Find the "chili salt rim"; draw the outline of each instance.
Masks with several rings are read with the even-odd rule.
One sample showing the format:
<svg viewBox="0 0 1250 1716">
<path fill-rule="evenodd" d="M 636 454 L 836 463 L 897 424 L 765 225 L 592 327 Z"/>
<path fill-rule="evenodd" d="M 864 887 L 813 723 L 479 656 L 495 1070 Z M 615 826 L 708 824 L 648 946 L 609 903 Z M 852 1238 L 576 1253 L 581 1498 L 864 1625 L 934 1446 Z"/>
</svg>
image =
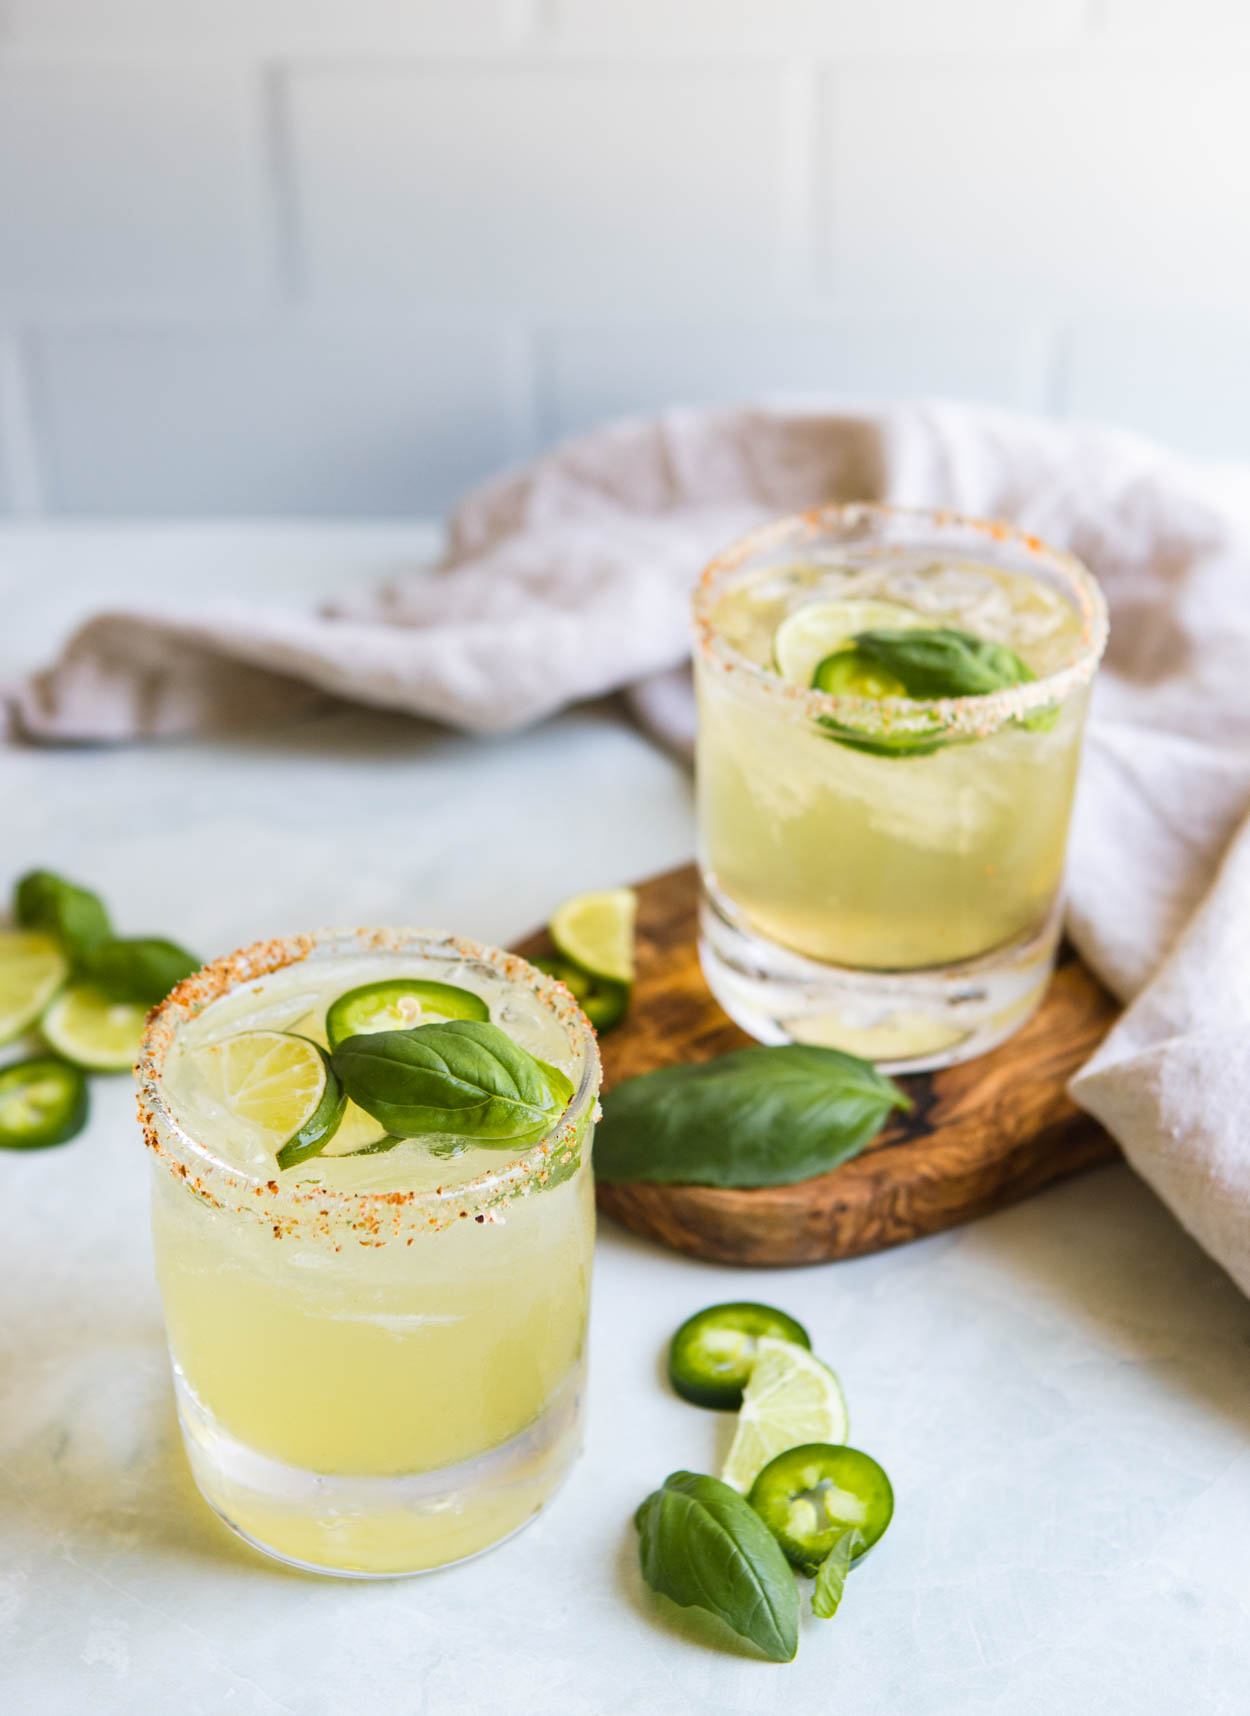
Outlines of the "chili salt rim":
<svg viewBox="0 0 1250 1716">
<path fill-rule="evenodd" d="M 585 1120 L 597 1102 L 601 1073 L 595 1030 L 565 985 L 534 967 L 521 956 L 440 931 L 411 928 L 342 928 L 258 942 L 209 963 L 180 982 L 148 1018 L 135 1069 L 139 1122 L 145 1146 L 197 1197 L 214 1208 L 273 1227 L 274 1236 L 320 1237 L 336 1245 L 346 1237 L 365 1245 L 378 1245 L 447 1227 L 456 1220 L 499 1221 L 501 1207 L 517 1197 L 542 1190 L 552 1177 L 577 1162 Z M 349 1191 L 305 1182 L 284 1185 L 277 1176 L 263 1181 L 223 1161 L 179 1123 L 161 1087 L 164 1062 L 178 1030 L 238 985 L 297 964 L 324 947 L 347 952 L 392 952 L 474 960 L 490 965 L 505 981 L 522 984 L 538 997 L 564 1031 L 581 1063 L 577 1087 L 565 1110 L 545 1134 L 504 1166 L 449 1187 L 430 1190 Z"/>
<path fill-rule="evenodd" d="M 1105 597 L 1092 574 L 1079 559 L 1003 521 L 974 518 L 951 510 L 896 507 L 872 501 L 820 506 L 773 521 L 742 536 L 708 564 L 696 585 L 693 602 L 696 643 L 703 664 L 738 684 L 747 683 L 790 715 L 815 721 L 825 717 L 870 736 L 906 732 L 984 737 L 1010 722 L 1061 701 L 1092 678 L 1106 645 L 1109 626 Z M 743 568 L 753 557 L 791 546 L 799 550 L 823 535 L 872 523 L 887 527 L 892 524 L 933 532 L 931 544 L 922 535 L 892 543 L 882 535 L 881 547 L 954 548 L 937 540 L 941 532 L 964 533 L 988 551 L 1006 546 L 1045 566 L 1061 578 L 1081 621 L 1081 644 L 1073 660 L 1050 675 L 988 693 L 930 700 L 828 693 L 794 685 L 735 649 L 714 625 L 713 613 L 723 594 L 722 580 Z M 847 547 L 860 546 L 848 533 Z"/>
</svg>

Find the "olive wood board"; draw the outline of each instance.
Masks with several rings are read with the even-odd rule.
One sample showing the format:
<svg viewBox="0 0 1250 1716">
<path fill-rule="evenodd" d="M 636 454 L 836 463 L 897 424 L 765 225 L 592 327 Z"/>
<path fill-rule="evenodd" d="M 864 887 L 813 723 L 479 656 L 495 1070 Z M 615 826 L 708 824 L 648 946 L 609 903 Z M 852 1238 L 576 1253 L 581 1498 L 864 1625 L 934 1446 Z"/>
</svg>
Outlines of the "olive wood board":
<svg viewBox="0 0 1250 1716">
<path fill-rule="evenodd" d="M 1118 1011 L 1113 1000 L 1066 944 L 1043 1005 L 1017 1034 L 994 1051 L 958 1066 L 899 1078 L 915 1106 L 892 1120 L 864 1153 L 823 1176 L 784 1186 L 743 1189 L 644 1183 L 598 1183 L 599 1209 L 640 1235 L 709 1261 L 754 1266 L 788 1266 L 829 1261 L 877 1251 L 959 1224 L 1024 1198 L 1053 1182 L 1112 1160 L 1119 1154 L 1110 1136 L 1071 1102 L 1065 1091 L 1068 1078 L 1104 1037 Z M 638 884 L 637 974 L 629 1012 L 620 1026 L 601 1040 L 605 1089 L 632 1076 L 678 1062 L 705 1060 L 753 1042 L 720 1008 L 706 987 L 697 953 L 697 871 L 689 864 Z M 545 930 L 517 945 L 524 956 L 553 951 Z"/>
</svg>

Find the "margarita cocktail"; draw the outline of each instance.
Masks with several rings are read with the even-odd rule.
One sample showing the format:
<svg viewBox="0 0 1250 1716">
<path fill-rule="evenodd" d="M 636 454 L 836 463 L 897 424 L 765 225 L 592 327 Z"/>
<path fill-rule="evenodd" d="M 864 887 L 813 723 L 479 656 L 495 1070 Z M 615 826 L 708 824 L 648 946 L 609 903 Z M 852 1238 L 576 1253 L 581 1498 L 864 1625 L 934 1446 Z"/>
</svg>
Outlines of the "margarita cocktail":
<svg viewBox="0 0 1250 1716">
<path fill-rule="evenodd" d="M 462 940 L 417 932 L 359 931 L 260 944 L 188 978 L 152 1018 L 139 1067 L 141 1124 L 154 1157 L 153 1232 L 180 1418 L 194 1476 L 207 1501 L 239 1532 L 277 1557 L 311 1568 L 365 1575 L 411 1572 L 468 1557 L 522 1526 L 556 1489 L 579 1448 L 594 1215 L 589 1154 L 600 1071 L 593 1032 L 565 989 L 518 958 Z"/>
<path fill-rule="evenodd" d="M 710 986 L 737 1021 L 763 1041 L 801 1040 L 837 1046 L 897 1069 L 942 1065 L 979 1053 L 1016 1030 L 1040 1000 L 1054 962 L 1065 846 L 1090 683 L 1106 637 L 1105 605 L 1094 581 L 1079 563 L 1001 525 L 858 505 L 821 509 L 761 530 L 712 563 L 697 592 L 698 806 L 703 883 L 702 956 Z"/>
</svg>

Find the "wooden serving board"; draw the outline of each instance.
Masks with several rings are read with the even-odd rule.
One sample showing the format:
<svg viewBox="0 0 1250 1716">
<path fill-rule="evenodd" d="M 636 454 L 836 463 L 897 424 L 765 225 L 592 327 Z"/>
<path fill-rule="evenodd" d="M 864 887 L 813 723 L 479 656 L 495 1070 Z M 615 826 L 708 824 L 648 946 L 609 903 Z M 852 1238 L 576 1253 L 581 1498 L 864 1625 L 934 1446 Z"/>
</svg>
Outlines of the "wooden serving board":
<svg viewBox="0 0 1250 1716">
<path fill-rule="evenodd" d="M 723 1263 L 783 1266 L 836 1260 L 886 1248 L 986 1214 L 1060 1179 L 1116 1158 L 1115 1142 L 1065 1096 L 1066 1081 L 1104 1036 L 1117 1013 L 1116 1004 L 1067 945 L 1039 1013 L 1002 1047 L 964 1065 L 899 1079 L 916 1105 L 910 1114 L 894 1119 L 863 1154 L 824 1176 L 791 1185 L 756 1189 L 599 1182 L 598 1207 L 638 1233 L 700 1258 Z M 697 872 L 692 864 L 650 879 L 638 887 L 637 975 L 629 1016 L 601 1045 L 606 1087 L 668 1064 L 708 1059 L 753 1042 L 722 1011 L 706 987 L 697 956 Z M 524 956 L 552 952 L 548 935 L 541 931 L 518 945 Z"/>
</svg>

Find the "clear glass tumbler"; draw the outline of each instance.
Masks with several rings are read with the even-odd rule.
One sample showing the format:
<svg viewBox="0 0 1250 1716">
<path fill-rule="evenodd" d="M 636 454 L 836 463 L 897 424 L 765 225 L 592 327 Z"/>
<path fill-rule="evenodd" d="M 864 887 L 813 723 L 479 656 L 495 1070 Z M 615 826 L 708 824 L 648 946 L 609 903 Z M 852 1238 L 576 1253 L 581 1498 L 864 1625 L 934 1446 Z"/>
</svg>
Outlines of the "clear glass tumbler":
<svg viewBox="0 0 1250 1716">
<path fill-rule="evenodd" d="M 255 1546 L 302 1568 L 360 1576 L 405 1574 L 457 1561 L 500 1541 L 527 1522 L 563 1481 L 580 1447 L 594 1225 L 591 1149 L 600 1071 L 594 1033 L 566 990 L 516 956 L 439 933 L 401 930 L 327 932 L 258 944 L 211 965 L 182 984 L 151 1018 L 137 1072 L 142 1133 L 153 1158 L 153 1231 L 181 1428 L 197 1487 L 222 1518 Z M 257 1152 L 196 1079 L 197 1056 L 240 1031 L 294 1032 L 322 1041 L 326 1001 L 358 985 L 400 976 L 455 984 L 478 994 L 501 1029 L 570 1078 L 576 1094 L 546 1136 L 505 1149 L 416 1139 L 380 1153 L 314 1158 L 283 1173 Z"/>
<path fill-rule="evenodd" d="M 1107 638 L 1106 603 L 1082 564 L 1003 524 L 864 504 L 822 508 L 767 526 L 736 544 L 708 567 L 694 596 L 698 704 L 697 795 L 702 888 L 701 955 L 709 986 L 733 1019 L 762 1042 L 803 1041 L 841 1047 L 898 1072 L 943 1066 L 983 1053 L 1019 1028 L 1045 994 L 1059 938 L 1064 854 L 1090 685 Z M 879 629 L 951 628 L 1010 648 L 1025 664 L 1028 678 L 982 694 L 926 700 L 904 696 L 888 676 L 831 691 L 811 688 L 824 652 Z"/>
</svg>

